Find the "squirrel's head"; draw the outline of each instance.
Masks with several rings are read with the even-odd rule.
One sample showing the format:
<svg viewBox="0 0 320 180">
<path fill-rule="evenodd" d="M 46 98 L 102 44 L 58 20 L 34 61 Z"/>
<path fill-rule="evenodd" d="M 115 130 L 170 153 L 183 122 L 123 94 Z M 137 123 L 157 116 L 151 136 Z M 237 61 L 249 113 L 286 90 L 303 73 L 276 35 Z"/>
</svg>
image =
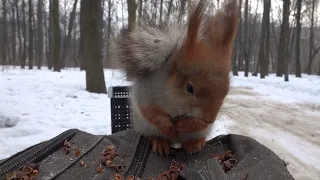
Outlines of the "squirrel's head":
<svg viewBox="0 0 320 180">
<path fill-rule="evenodd" d="M 188 21 L 187 32 L 181 45 L 173 52 L 173 67 L 169 79 L 169 85 L 175 98 L 176 96 L 181 105 L 185 107 L 186 112 L 193 112 L 198 115 L 193 115 L 195 119 L 199 118 L 208 123 L 213 123 L 216 118 L 224 99 L 228 93 L 229 89 L 229 75 L 233 42 L 237 29 L 238 18 L 237 9 L 237 4 L 236 0 L 231 0 L 226 3 L 224 9 L 213 16 L 203 14 L 206 1 L 200 0 L 195 8 L 190 14 Z"/>
</svg>

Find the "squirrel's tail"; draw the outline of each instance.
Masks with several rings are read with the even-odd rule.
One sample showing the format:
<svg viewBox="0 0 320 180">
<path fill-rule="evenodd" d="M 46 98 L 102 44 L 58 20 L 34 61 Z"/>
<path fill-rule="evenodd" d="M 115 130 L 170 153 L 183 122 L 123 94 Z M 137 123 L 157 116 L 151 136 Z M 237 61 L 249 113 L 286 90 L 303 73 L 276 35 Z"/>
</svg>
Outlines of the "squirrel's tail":
<svg viewBox="0 0 320 180">
<path fill-rule="evenodd" d="M 193 42 L 205 37 L 206 41 L 210 41 L 211 38 L 215 38 L 215 41 L 220 38 L 224 41 L 220 43 L 231 42 L 227 37 L 233 37 L 231 32 L 221 32 L 218 30 L 225 31 L 236 29 L 233 27 L 229 27 L 235 24 L 235 22 L 229 20 L 225 21 L 224 18 L 227 16 L 222 16 L 218 13 L 216 18 L 211 18 L 215 16 L 212 13 L 213 6 L 206 0 L 198 0 L 190 11 L 187 25 L 177 21 L 171 25 L 153 27 L 153 26 L 146 24 L 140 25 L 136 24 L 134 28 L 131 32 L 124 30 L 110 43 L 109 51 L 109 59 L 111 60 L 113 67 L 123 70 L 128 79 L 135 80 L 145 76 L 159 68 L 170 56 L 173 51 L 179 50 L 183 45 L 185 50 L 192 51 L 192 48 L 195 43 Z M 215 26 L 214 28 L 216 33 L 209 32 L 214 27 L 211 26 Z M 238 0 L 224 0 L 228 2 Z M 227 11 L 234 8 L 226 8 Z M 205 35 L 208 31 L 210 35 Z M 213 37 L 215 36 L 219 36 L 219 38 Z M 231 12 L 223 12 L 226 13 L 233 13 Z M 224 20 L 217 20 L 221 18 Z"/>
<path fill-rule="evenodd" d="M 123 32 L 110 43 L 110 58 L 112 62 L 113 67 L 123 70 L 126 75 L 128 79 L 134 80 L 147 75 L 149 73 L 160 67 L 163 63 L 170 55 L 173 49 L 179 44 L 179 40 L 182 36 L 184 29 L 179 22 L 171 26 L 159 27 L 154 27 L 147 25 L 136 25 L 132 32 Z"/>
</svg>

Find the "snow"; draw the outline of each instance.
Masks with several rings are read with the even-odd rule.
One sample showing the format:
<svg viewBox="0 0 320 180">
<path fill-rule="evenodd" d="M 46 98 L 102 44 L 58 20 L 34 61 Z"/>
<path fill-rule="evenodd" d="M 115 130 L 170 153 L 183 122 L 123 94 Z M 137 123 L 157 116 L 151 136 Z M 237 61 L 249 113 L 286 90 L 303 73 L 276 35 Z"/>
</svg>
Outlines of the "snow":
<svg viewBox="0 0 320 180">
<path fill-rule="evenodd" d="M 289 77 L 291 81 L 287 82 L 271 73 L 264 80 L 250 75 L 247 79 L 241 71 L 238 76 L 232 77 L 230 93 L 221 111 L 220 119 L 216 121 L 210 138 L 221 134 L 234 133 L 245 135 L 252 137 L 269 148 L 285 161 L 289 163 L 288 169 L 297 180 L 313 180 L 320 179 L 320 122 L 320 77 L 305 75 L 301 78 Z M 37 143 L 50 139 L 68 129 L 75 128 L 94 134 L 111 134 L 110 113 L 110 100 L 107 95 L 90 93 L 85 90 L 85 73 L 75 69 L 69 69 L 63 70 L 59 73 L 50 71 L 45 68 L 41 70 L 23 70 L 11 67 L 6 67 L 0 73 L 0 159 L 6 158 L 15 153 Z M 121 85 L 130 85 L 119 71 L 105 70 L 106 87 Z"/>
</svg>

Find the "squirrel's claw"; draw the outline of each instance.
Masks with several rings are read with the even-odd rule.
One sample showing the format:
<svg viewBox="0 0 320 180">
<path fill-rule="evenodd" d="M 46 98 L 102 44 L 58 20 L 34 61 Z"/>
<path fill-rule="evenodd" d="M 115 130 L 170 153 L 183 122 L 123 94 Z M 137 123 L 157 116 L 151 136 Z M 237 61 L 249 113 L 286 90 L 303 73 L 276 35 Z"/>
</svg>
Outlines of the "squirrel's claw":
<svg viewBox="0 0 320 180">
<path fill-rule="evenodd" d="M 186 141 L 188 142 L 183 143 L 183 148 L 189 152 L 191 154 L 198 152 L 204 147 L 206 142 L 205 138 L 201 138 L 201 139 Z"/>
<path fill-rule="evenodd" d="M 166 155 L 170 154 L 169 153 L 170 147 L 170 143 L 166 140 L 165 140 L 155 137 L 151 138 L 150 140 L 152 147 L 152 151 L 156 153 L 159 153 L 161 155 L 165 154 Z"/>
</svg>

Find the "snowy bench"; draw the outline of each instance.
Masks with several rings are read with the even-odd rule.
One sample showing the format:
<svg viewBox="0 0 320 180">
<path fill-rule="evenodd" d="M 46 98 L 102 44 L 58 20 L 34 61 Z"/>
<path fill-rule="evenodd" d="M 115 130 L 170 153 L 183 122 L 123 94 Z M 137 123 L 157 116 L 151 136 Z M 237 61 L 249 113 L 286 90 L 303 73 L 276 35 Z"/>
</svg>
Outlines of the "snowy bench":
<svg viewBox="0 0 320 180">
<path fill-rule="evenodd" d="M 131 118 L 131 113 L 130 108 L 131 110 L 130 99 L 130 86 L 112 86 L 108 88 L 108 95 L 110 99 L 111 116 L 111 120 L 112 134 L 121 131 L 123 131 L 127 129 L 132 127 L 130 120 Z"/>
</svg>

